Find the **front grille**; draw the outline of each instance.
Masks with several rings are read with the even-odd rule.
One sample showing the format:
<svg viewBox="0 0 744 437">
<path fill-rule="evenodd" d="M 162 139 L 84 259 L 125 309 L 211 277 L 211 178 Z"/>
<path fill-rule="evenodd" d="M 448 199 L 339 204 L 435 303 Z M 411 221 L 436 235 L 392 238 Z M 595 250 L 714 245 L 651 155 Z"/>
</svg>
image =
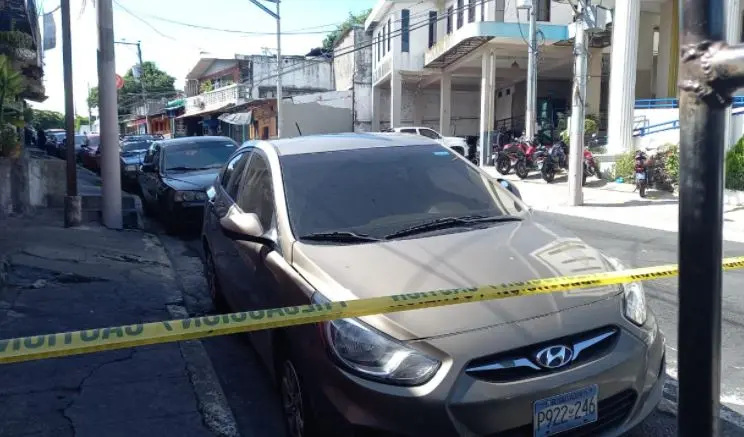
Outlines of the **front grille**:
<svg viewBox="0 0 744 437">
<path fill-rule="evenodd" d="M 598 420 L 593 423 L 557 434 L 553 437 L 593 437 L 612 430 L 622 425 L 629 415 L 633 408 L 637 397 L 635 391 L 631 390 L 626 390 L 601 401 L 598 404 Z M 532 424 L 499 433 L 490 435 L 489 437 L 532 437 L 533 433 L 533 425 Z"/>
<path fill-rule="evenodd" d="M 614 347 L 619 337 L 619 328 L 612 326 L 607 326 L 595 330 L 556 339 L 473 360 L 466 368 L 466 373 L 477 379 L 495 383 L 512 382 L 532 377 L 545 375 L 566 370 L 597 359 L 609 353 Z M 535 356 L 539 350 L 552 345 L 571 345 L 573 352 L 572 360 L 567 365 L 554 369 L 543 368 L 536 362 Z"/>
</svg>

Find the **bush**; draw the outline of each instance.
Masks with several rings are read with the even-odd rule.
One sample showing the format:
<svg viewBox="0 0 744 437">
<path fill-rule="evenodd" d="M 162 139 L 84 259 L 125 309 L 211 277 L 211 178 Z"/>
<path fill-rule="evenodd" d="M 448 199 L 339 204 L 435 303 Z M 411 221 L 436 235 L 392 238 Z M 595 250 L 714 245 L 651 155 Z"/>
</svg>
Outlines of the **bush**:
<svg viewBox="0 0 744 437">
<path fill-rule="evenodd" d="M 677 145 L 671 144 L 666 144 L 658 149 L 656 153 L 650 156 L 647 163 L 649 165 L 654 184 L 657 189 L 672 191 L 679 181 L 679 149 Z M 614 172 L 605 172 L 606 176 L 609 180 L 614 180 L 621 176 L 626 183 L 634 183 L 635 161 L 635 152 L 629 152 L 618 156 L 615 162 Z"/>
<path fill-rule="evenodd" d="M 620 177 L 624 179 L 626 183 L 631 183 L 633 179 L 635 168 L 634 152 L 628 152 L 621 155 L 617 156 L 615 163 L 613 175 L 613 179 L 616 179 Z"/>
<path fill-rule="evenodd" d="M 12 157 L 16 155 L 20 145 L 20 141 L 15 127 L 9 124 L 0 125 L 0 157 Z"/>
<path fill-rule="evenodd" d="M 730 151 L 726 154 L 725 171 L 725 188 L 733 190 L 744 191 L 744 137 L 742 137 Z"/>
</svg>

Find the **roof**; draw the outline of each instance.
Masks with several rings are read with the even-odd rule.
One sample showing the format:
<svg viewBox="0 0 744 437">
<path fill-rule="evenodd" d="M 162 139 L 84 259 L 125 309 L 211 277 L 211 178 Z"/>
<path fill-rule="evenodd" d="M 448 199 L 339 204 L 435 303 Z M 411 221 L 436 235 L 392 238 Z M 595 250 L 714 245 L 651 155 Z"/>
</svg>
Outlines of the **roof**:
<svg viewBox="0 0 744 437">
<path fill-rule="evenodd" d="M 302 154 L 361 149 L 396 147 L 418 145 L 433 145 L 443 147 L 440 143 L 422 136 L 396 133 L 345 133 L 340 134 L 314 135 L 268 141 L 277 151 L 280 156 L 285 156 Z"/>
<path fill-rule="evenodd" d="M 184 144 L 196 141 L 198 142 L 203 141 L 221 141 L 228 140 L 234 142 L 231 138 L 224 136 L 190 136 L 188 137 L 183 137 L 172 139 L 165 140 L 161 140 L 157 141 L 161 146 L 167 146 Z"/>
</svg>

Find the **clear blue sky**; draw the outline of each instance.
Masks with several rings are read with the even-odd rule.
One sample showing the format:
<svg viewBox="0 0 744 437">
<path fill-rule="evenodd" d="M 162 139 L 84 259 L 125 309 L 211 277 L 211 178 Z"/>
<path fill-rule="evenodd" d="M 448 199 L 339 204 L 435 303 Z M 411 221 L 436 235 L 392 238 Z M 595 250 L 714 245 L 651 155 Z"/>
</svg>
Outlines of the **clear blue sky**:
<svg viewBox="0 0 744 437">
<path fill-rule="evenodd" d="M 263 47 L 276 49 L 276 35 L 250 35 L 204 30 L 167 22 L 159 18 L 209 27 L 261 33 L 276 32 L 276 21 L 247 0 L 114 0 L 115 40 L 141 41 L 144 61 L 155 61 L 161 68 L 176 78 L 176 87 L 182 87 L 184 76 L 199 58 L 201 51 L 220 56 L 261 53 Z M 376 0 L 281 0 L 282 30 L 282 51 L 286 54 L 305 54 L 312 48 L 320 45 L 326 33 L 347 17 L 349 12 L 358 12 L 374 6 Z M 86 114 L 87 86 L 97 86 L 96 50 L 97 44 L 95 0 L 72 0 L 73 63 L 74 93 L 77 113 Z M 36 107 L 60 111 L 64 110 L 61 43 L 61 18 L 58 10 L 54 15 L 57 28 L 57 48 L 45 52 L 45 84 L 49 99 L 42 104 L 32 104 Z M 136 47 L 116 45 L 116 71 L 122 75 L 136 62 Z M 40 6 L 45 11 L 51 11 L 59 5 L 59 0 L 47 0 Z M 274 4 L 264 1 L 265 6 L 273 9 Z M 304 34 L 289 34 L 296 31 Z"/>
</svg>

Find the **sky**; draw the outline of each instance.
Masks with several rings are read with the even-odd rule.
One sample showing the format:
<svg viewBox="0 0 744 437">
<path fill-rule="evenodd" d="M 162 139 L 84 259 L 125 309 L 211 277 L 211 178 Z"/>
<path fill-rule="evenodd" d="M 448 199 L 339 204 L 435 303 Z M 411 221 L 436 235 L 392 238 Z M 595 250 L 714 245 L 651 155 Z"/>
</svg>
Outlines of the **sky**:
<svg viewBox="0 0 744 437">
<path fill-rule="evenodd" d="M 248 0 L 114 0 L 114 29 L 116 41 L 141 42 L 143 61 L 154 61 L 160 68 L 176 78 L 176 88 L 182 89 L 184 76 L 198 60 L 202 51 L 205 57 L 223 56 L 232 57 L 236 54 L 260 54 L 264 48 L 276 50 L 276 21 Z M 349 12 L 358 12 L 373 7 L 377 0 L 281 0 L 282 54 L 303 56 L 313 48 L 320 46 L 325 35 L 348 17 Z M 97 86 L 97 39 L 95 0 L 72 0 L 71 17 L 73 65 L 73 90 L 76 114 L 87 115 L 87 88 Z M 57 29 L 57 47 L 44 53 L 44 80 L 48 99 L 43 103 L 30 102 L 34 108 L 64 112 L 64 94 L 62 60 L 61 19 L 58 0 L 45 0 L 37 3 L 44 12 L 55 10 L 54 17 Z M 123 76 L 137 61 L 136 46 L 116 44 L 116 73 Z M 204 30 L 173 22 L 244 32 L 254 32 L 258 34 Z M 274 3 L 262 1 L 270 9 L 274 10 Z"/>
</svg>

